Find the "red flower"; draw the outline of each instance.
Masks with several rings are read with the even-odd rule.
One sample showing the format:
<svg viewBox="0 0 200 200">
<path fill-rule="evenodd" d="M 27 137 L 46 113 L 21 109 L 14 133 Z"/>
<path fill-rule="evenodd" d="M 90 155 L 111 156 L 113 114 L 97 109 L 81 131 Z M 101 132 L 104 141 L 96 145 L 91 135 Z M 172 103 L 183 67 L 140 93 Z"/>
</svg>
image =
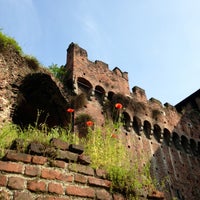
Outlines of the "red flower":
<svg viewBox="0 0 200 200">
<path fill-rule="evenodd" d="M 69 113 L 73 113 L 74 111 L 74 109 L 70 108 L 68 108 L 67 111 Z"/>
<path fill-rule="evenodd" d="M 93 122 L 92 121 L 88 121 L 87 120 L 86 125 L 89 127 L 93 126 Z"/>
<path fill-rule="evenodd" d="M 121 103 L 116 103 L 115 106 L 115 108 L 119 109 L 123 109 L 121 108 L 123 107 Z"/>
<path fill-rule="evenodd" d="M 119 137 L 115 134 L 112 134 L 111 137 L 113 138 L 117 138 Z"/>
</svg>

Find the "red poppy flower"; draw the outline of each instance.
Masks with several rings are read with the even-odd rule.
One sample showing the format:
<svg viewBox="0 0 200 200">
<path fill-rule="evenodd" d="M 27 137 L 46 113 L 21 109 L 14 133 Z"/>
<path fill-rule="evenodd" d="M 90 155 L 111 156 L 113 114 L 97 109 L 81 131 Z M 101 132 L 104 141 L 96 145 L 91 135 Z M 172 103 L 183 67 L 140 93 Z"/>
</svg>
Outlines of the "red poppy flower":
<svg viewBox="0 0 200 200">
<path fill-rule="evenodd" d="M 93 122 L 91 121 L 87 121 L 86 124 L 88 127 L 92 126 L 93 124 Z"/>
<path fill-rule="evenodd" d="M 115 106 L 115 108 L 119 109 L 123 109 L 121 108 L 123 107 L 121 103 L 116 103 Z"/>
<path fill-rule="evenodd" d="M 115 134 L 112 134 L 111 137 L 113 138 L 117 138 L 119 137 Z"/>
<path fill-rule="evenodd" d="M 70 108 L 69 109 L 68 107 L 67 112 L 72 113 L 74 112 L 74 109 Z"/>
</svg>

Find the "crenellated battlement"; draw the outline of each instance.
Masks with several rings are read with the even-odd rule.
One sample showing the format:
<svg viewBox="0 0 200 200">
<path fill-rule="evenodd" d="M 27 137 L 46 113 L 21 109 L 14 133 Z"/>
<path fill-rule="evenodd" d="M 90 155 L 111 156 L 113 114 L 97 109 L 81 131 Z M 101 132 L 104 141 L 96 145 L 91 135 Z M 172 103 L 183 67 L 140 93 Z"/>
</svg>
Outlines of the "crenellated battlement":
<svg viewBox="0 0 200 200">
<path fill-rule="evenodd" d="M 119 92 L 125 95 L 129 95 L 130 93 L 128 81 L 128 74 L 127 72 L 123 72 L 117 67 L 112 70 L 113 71 L 109 70 L 108 64 L 105 63 L 101 61 L 97 61 L 93 62 L 89 60 L 88 59 L 86 50 L 83 49 L 76 44 L 72 43 L 69 46 L 68 50 L 67 48 L 67 59 L 66 70 L 71 70 L 72 72 L 72 77 L 74 85 L 73 86 L 75 88 L 75 93 L 80 93 L 77 89 L 79 85 L 81 85 L 87 89 L 94 93 L 97 86 L 101 88 L 104 93 L 109 93 L 107 92 L 112 91 L 116 93 Z"/>
</svg>

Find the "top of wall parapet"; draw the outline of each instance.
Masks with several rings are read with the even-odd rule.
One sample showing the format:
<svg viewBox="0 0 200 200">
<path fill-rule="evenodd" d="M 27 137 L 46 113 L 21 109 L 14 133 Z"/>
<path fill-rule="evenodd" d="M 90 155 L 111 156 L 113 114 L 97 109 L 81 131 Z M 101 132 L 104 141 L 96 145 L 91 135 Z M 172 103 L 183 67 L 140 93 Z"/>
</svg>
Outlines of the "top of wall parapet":
<svg viewBox="0 0 200 200">
<path fill-rule="evenodd" d="M 67 50 L 68 55 L 72 54 L 70 55 L 74 56 L 79 57 L 83 62 L 90 63 L 96 68 L 101 68 L 105 73 L 110 72 L 118 76 L 118 77 L 122 77 L 124 79 L 128 82 L 128 72 L 123 72 L 119 69 L 121 68 L 116 67 L 112 70 L 109 70 L 109 66 L 108 64 L 104 62 L 99 60 L 95 60 L 95 62 L 93 62 L 88 59 L 88 55 L 87 51 L 79 46 L 79 45 L 72 42 L 69 46 Z M 146 95 L 145 90 L 137 86 L 134 86 L 132 90 L 132 97 L 134 97 L 134 96 L 140 101 L 148 102 L 152 105 L 156 105 L 160 107 L 161 108 L 166 108 L 171 110 L 175 110 L 185 102 L 188 98 L 187 98 L 179 103 L 175 106 L 171 105 L 170 104 L 166 102 L 164 105 L 158 100 L 154 98 L 150 98 L 148 101 Z M 195 94 L 200 91 L 199 89 Z"/>
<path fill-rule="evenodd" d="M 91 62 L 96 66 L 100 66 L 107 71 L 108 69 L 111 73 L 112 72 L 118 76 L 119 76 L 127 80 L 128 82 L 128 72 L 123 72 L 119 69 L 121 68 L 115 67 L 113 70 L 109 70 L 109 66 L 108 65 L 108 64 L 102 61 L 96 60 L 94 61 L 96 62 Z M 88 55 L 87 51 L 79 46 L 79 45 L 72 42 L 69 46 L 67 50 L 68 55 L 69 54 L 72 52 L 75 54 L 73 55 L 79 56 L 86 59 L 90 62 L 92 61 L 89 61 L 88 59 Z"/>
</svg>

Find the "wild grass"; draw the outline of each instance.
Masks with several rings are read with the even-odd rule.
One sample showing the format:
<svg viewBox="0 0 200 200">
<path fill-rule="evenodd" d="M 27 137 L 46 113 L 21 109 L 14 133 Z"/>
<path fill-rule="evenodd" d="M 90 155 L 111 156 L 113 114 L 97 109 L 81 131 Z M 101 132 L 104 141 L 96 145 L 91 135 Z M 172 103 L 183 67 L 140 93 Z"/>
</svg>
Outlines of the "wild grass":
<svg viewBox="0 0 200 200">
<path fill-rule="evenodd" d="M 108 178 L 112 181 L 112 186 L 113 190 L 121 191 L 126 195 L 128 199 L 137 199 L 139 195 L 143 194 L 145 190 L 146 192 L 151 190 L 151 191 L 155 189 L 155 180 L 151 177 L 150 170 L 150 163 L 146 163 L 144 167 L 140 165 L 141 160 L 136 156 L 131 155 L 128 151 L 123 142 L 120 138 L 121 130 L 121 126 L 119 122 L 115 124 L 108 123 L 103 127 L 95 127 L 94 130 L 90 129 L 86 139 L 85 146 L 85 153 L 89 155 L 92 161 L 91 166 L 94 168 L 102 168 L 106 170 L 108 174 Z M 134 161 L 130 163 L 130 161 L 134 156 Z"/>
<path fill-rule="evenodd" d="M 9 47 L 11 47 L 16 50 L 16 52 L 22 55 L 23 53 L 22 49 L 21 48 L 17 42 L 16 41 L 16 40 L 11 37 L 7 36 L 8 35 L 3 34 L 2 30 L 0 30 L 0 52 L 2 52 Z"/>
<path fill-rule="evenodd" d="M 70 129 L 68 130 L 58 127 L 50 129 L 44 124 L 40 129 L 36 128 L 38 126 L 29 126 L 23 130 L 16 125 L 8 124 L 0 130 L 0 144 L 1 156 L 3 156 L 5 149 L 9 148 L 14 140 L 18 139 L 22 139 L 24 142 L 24 151 L 30 143 L 34 141 L 49 145 L 52 138 L 59 138 L 62 140 L 71 144 L 76 143 L 76 144 L 80 143 L 84 145 L 85 149 L 84 153 L 91 157 L 91 167 L 96 169 L 100 168 L 107 171 L 107 178 L 112 181 L 112 190 L 115 191 L 115 190 L 120 191 L 126 195 L 128 199 L 138 199 L 140 194 L 144 194 L 144 190 L 151 190 L 155 189 L 155 183 L 150 174 L 150 164 L 148 163 L 142 168 L 140 164 L 140 161 L 136 156 L 134 162 L 130 162 L 131 156 L 120 137 L 121 131 L 121 126 L 120 122 L 114 124 L 111 122 L 107 122 L 104 127 L 95 126 L 92 128 L 88 126 L 88 133 L 86 138 L 82 139 L 77 138 L 76 134 L 72 133 Z"/>
<path fill-rule="evenodd" d="M 19 139 L 23 141 L 23 148 L 25 152 L 28 146 L 31 142 L 37 142 L 41 143 L 45 145 L 50 145 L 50 142 L 52 138 L 58 138 L 62 140 L 71 144 L 77 144 L 79 140 L 76 134 L 72 134 L 70 131 L 63 128 L 57 127 L 49 129 L 46 125 L 44 125 L 39 129 L 35 126 L 31 126 L 30 124 L 27 128 L 23 129 L 22 130 L 19 126 L 12 124 L 8 124 L 3 126 L 3 127 L 0 131 L 0 157 L 3 157 L 5 153 L 5 150 L 10 148 L 13 142 L 17 139 Z"/>
</svg>

